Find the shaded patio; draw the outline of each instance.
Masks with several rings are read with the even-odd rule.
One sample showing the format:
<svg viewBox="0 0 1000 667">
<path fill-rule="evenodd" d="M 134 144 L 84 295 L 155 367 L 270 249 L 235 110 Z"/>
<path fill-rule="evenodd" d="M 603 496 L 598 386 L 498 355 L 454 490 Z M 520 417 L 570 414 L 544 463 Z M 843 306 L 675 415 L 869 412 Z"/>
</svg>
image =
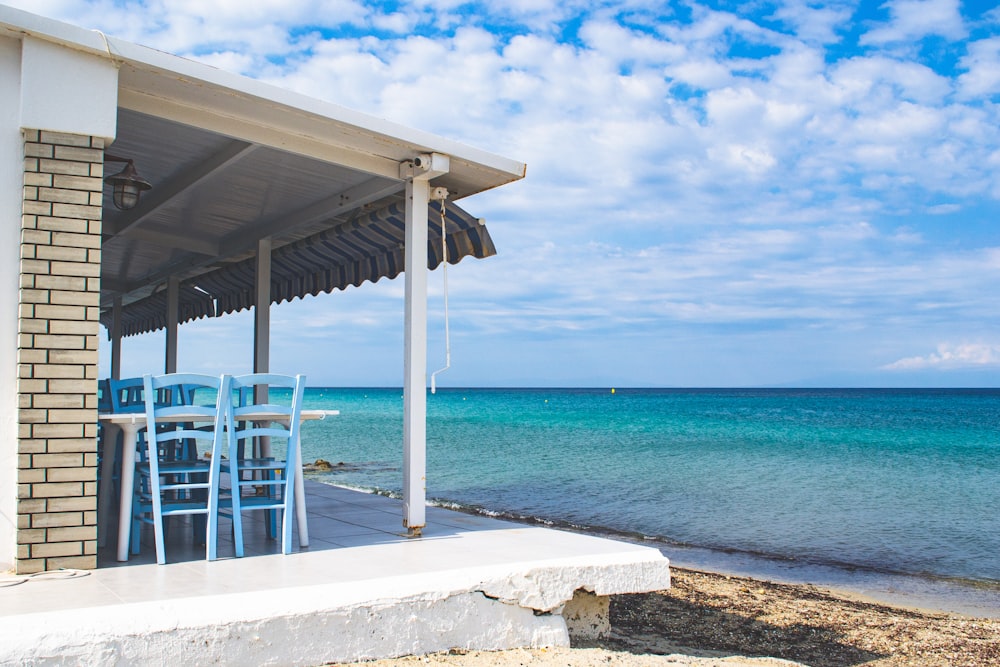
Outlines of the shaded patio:
<svg viewBox="0 0 1000 667">
<path fill-rule="evenodd" d="M 0 370 L 17 380 L 4 400 L 9 448 L 0 449 L 0 563 L 21 573 L 96 565 L 98 343 L 102 322 L 111 340 L 111 377 L 121 377 L 121 337 L 166 329 L 162 372 L 185 370 L 177 367 L 178 327 L 185 322 L 251 308 L 254 312 L 253 371 L 270 372 L 270 304 L 404 275 L 400 317 L 403 335 L 403 524 L 416 536 L 425 524 L 427 269 L 497 252 L 483 221 L 454 202 L 524 177 L 525 164 L 492 153 L 75 26 L 0 5 L 0 81 L 14 94 L 0 103 L 0 118 L 6 131 L 5 168 L 0 170 L 0 209 L 5 215 L 9 265 L 17 268 L 0 294 L 11 306 L 0 329 L 9 354 L 0 357 Z M 122 196 L 118 189 L 126 172 L 144 185 L 136 196 Z"/>
</svg>

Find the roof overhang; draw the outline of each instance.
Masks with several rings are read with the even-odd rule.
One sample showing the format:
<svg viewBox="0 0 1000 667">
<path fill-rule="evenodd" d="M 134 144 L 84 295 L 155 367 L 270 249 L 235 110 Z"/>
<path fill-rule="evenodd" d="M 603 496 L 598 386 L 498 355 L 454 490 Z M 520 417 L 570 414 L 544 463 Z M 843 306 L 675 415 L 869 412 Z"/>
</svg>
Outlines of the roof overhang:
<svg viewBox="0 0 1000 667">
<path fill-rule="evenodd" d="M 321 237 L 327 246 L 348 240 L 335 237 L 360 220 L 380 220 L 373 229 L 382 235 L 395 232 L 388 210 L 402 201 L 405 185 L 401 166 L 425 154 L 446 155 L 450 168 L 430 183 L 448 190 L 450 200 L 460 199 L 524 177 L 524 164 L 430 134 L 92 31 L 0 6 L 0 34 L 45 40 L 83 53 L 113 60 L 119 69 L 117 133 L 107 152 L 133 160 L 142 177 L 153 185 L 134 210 L 120 212 L 111 203 L 110 186 L 104 196 L 101 305 L 106 312 L 119 298 L 126 309 L 133 303 L 136 321 L 154 322 L 144 316 L 169 278 L 179 281 L 193 302 L 179 311 L 191 318 L 209 314 L 198 303 L 200 278 L 244 263 L 254 255 L 259 239 L 269 239 L 276 257 L 284 246 L 300 248 Z M 310 283 L 337 287 L 397 274 L 400 267 L 372 258 L 386 255 L 385 248 L 376 243 L 352 259 L 386 267 L 384 271 L 344 271 L 345 279 Z M 459 243 L 473 257 L 493 253 L 488 233 L 467 214 L 457 209 L 449 225 L 482 232 L 487 243 Z M 274 301 L 316 292 L 293 293 L 286 287 L 279 287 Z M 429 265 L 436 265 L 432 239 L 428 249 Z M 116 171 L 114 163 L 107 164 L 106 174 Z M 331 263 L 337 252 L 328 252 Z"/>
</svg>

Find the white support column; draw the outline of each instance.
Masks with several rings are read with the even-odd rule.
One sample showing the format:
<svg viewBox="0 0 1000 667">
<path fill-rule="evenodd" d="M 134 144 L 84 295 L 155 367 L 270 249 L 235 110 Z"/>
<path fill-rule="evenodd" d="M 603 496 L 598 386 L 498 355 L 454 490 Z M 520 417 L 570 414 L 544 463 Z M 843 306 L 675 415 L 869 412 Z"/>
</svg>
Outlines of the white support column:
<svg viewBox="0 0 1000 667">
<path fill-rule="evenodd" d="M 177 369 L 179 303 L 179 283 L 176 277 L 168 278 L 167 297 L 166 332 L 165 373 L 175 373 Z"/>
<path fill-rule="evenodd" d="M 24 183 L 24 139 L 20 132 L 20 81 L 21 51 L 19 41 L 3 38 L 0 42 L 0 85 L 5 92 L 0 97 L 0 220 L 5 221 L 0 227 L 0 345 L 7 353 L 0 355 L 0 377 L 7 378 L 0 386 L 0 572 L 14 569 L 17 558 L 19 447 L 19 392 L 17 379 L 20 371 L 17 354 L 19 331 L 19 310 L 21 278 L 21 225 L 17 223 L 23 213 Z"/>
<path fill-rule="evenodd" d="M 411 534 L 418 535 L 425 523 L 426 479 L 426 415 L 427 313 L 427 208 L 429 197 L 429 182 L 425 179 L 412 179 L 406 185 L 405 231 L 404 380 L 404 435 L 403 524 Z"/>
<path fill-rule="evenodd" d="M 426 466 L 427 280 L 428 207 L 430 192 L 430 179 L 448 171 L 449 161 L 446 155 L 423 155 L 400 165 L 400 176 L 406 180 L 404 265 L 405 275 L 404 335 L 404 434 L 403 523 L 411 536 L 419 536 L 426 523 Z"/>
<path fill-rule="evenodd" d="M 122 327 L 123 329 L 122 316 L 122 298 L 119 296 L 113 300 L 112 315 L 111 340 L 111 363 L 110 374 L 113 379 L 121 379 Z"/>
</svg>

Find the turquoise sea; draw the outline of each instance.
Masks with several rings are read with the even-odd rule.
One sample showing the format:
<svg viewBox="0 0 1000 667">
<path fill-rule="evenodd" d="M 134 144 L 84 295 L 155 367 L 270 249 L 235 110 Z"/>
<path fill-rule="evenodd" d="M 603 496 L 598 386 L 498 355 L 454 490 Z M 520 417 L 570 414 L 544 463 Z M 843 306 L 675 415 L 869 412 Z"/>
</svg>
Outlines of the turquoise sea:
<svg viewBox="0 0 1000 667">
<path fill-rule="evenodd" d="M 1000 617 L 1000 390 L 917 390 L 599 389 L 441 389 L 428 396 L 428 497 L 439 504 L 621 537 L 657 546 L 678 565 L 847 588 L 891 601 Z M 330 473 L 309 473 L 321 481 L 396 495 L 402 488 L 402 391 L 397 388 L 310 388 L 305 407 L 340 410 L 340 416 L 304 426 L 304 460 L 321 458 L 344 465 Z"/>
</svg>

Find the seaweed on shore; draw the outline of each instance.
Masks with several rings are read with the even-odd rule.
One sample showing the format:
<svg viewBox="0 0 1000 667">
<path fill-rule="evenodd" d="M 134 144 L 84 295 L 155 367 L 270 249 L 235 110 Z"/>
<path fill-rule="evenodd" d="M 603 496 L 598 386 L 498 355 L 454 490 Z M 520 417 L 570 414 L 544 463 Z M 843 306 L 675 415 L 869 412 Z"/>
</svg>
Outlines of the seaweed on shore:
<svg viewBox="0 0 1000 667">
<path fill-rule="evenodd" d="M 673 568 L 672 589 L 654 593 L 613 596 L 611 611 L 612 637 L 601 646 L 643 654 L 700 653 L 722 653 L 783 658 L 817 667 L 846 667 L 859 664 L 868 667 L 900 667 L 907 665 L 966 667 L 1000 664 L 1000 621 L 918 611 L 844 598 L 809 585 L 783 584 Z"/>
</svg>

